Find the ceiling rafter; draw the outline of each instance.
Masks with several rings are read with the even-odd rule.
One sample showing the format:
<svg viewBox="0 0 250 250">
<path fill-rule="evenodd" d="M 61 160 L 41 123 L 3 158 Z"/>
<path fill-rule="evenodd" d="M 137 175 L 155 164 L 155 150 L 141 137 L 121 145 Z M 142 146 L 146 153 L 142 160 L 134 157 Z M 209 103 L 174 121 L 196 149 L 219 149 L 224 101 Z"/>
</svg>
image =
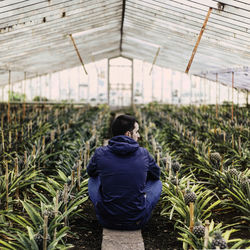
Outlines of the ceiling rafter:
<svg viewBox="0 0 250 250">
<path fill-rule="evenodd" d="M 8 83 L 7 70 L 13 70 L 12 82 L 23 79 L 24 72 L 30 72 L 27 77 L 37 74 L 47 74 L 81 64 L 68 35 L 72 33 L 80 54 L 83 58 L 85 64 L 97 60 L 121 55 L 146 61 L 152 64 L 159 46 L 161 51 L 157 56 L 156 65 L 184 72 L 186 68 L 209 7 L 213 8 L 190 69 L 190 73 L 204 77 L 204 72 L 207 77 L 213 79 L 216 72 L 220 80 L 231 85 L 231 80 L 227 71 L 231 69 L 235 72 L 235 87 L 241 87 L 250 90 L 250 4 L 249 0 L 114 0 L 55 0 L 51 1 L 43 0 L 9 0 L 0 2 L 0 85 Z M 77 33 L 83 33 L 79 37 L 73 35 Z M 248 70 L 241 72 L 243 68 Z"/>
</svg>

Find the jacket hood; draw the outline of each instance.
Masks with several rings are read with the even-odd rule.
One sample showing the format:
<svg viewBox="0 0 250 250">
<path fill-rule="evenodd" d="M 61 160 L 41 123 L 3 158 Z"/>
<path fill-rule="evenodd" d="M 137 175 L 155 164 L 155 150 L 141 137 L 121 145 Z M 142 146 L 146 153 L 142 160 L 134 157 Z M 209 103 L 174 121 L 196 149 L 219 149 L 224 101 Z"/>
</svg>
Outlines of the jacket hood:
<svg viewBox="0 0 250 250">
<path fill-rule="evenodd" d="M 134 152 L 139 148 L 139 144 L 133 139 L 127 136 L 123 135 L 118 135 L 120 136 L 116 136 L 109 140 L 108 147 L 110 150 L 116 154 L 125 155 Z"/>
</svg>

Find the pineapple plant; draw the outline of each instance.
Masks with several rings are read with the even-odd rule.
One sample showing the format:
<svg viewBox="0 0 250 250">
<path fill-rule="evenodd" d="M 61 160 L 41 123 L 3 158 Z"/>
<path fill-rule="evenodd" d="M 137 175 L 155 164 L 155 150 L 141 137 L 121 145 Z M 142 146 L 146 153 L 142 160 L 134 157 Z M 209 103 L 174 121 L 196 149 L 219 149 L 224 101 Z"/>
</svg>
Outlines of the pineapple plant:
<svg viewBox="0 0 250 250">
<path fill-rule="evenodd" d="M 250 187 L 250 179 L 247 177 L 245 176 L 240 179 L 240 183 L 243 189 L 248 189 L 246 188 Z"/>
<path fill-rule="evenodd" d="M 43 249 L 43 240 L 44 242 L 43 231 L 44 233 L 43 229 L 41 229 L 34 235 L 34 239 L 39 249 L 39 250 L 42 249 Z M 46 236 L 48 237 L 47 240 L 47 245 L 49 245 L 51 241 L 51 238 L 49 234 Z"/>
<path fill-rule="evenodd" d="M 177 181 L 176 177 L 172 177 L 171 180 L 170 180 L 173 185 L 177 185 Z"/>
<path fill-rule="evenodd" d="M 55 212 L 50 208 L 48 208 L 44 211 L 43 212 L 43 217 L 46 216 L 48 216 L 48 223 L 49 223 L 53 220 L 55 216 Z"/>
<path fill-rule="evenodd" d="M 222 231 L 217 230 L 219 231 L 215 231 L 214 234 L 214 239 L 212 240 L 211 247 L 212 249 L 216 249 L 217 245 L 220 249 L 225 249 L 227 248 L 227 244 L 224 238 L 222 237 L 221 232 Z"/>
<path fill-rule="evenodd" d="M 205 234 L 205 227 L 201 224 L 202 223 L 198 221 L 198 222 L 195 223 L 193 230 L 194 235 L 199 238 L 203 237 Z"/>
<path fill-rule="evenodd" d="M 238 172 L 237 169 L 233 168 L 230 169 L 229 168 L 227 172 L 232 176 L 236 176 L 234 177 L 238 176 Z"/>
<path fill-rule="evenodd" d="M 42 249 L 43 247 L 43 235 L 41 233 L 43 232 L 39 232 L 34 235 L 34 239 L 39 249 Z"/>
<path fill-rule="evenodd" d="M 175 173 L 180 170 L 180 165 L 175 159 L 172 164 L 172 168 Z"/>
<path fill-rule="evenodd" d="M 212 153 L 210 155 L 210 159 L 211 163 L 217 166 L 217 168 L 220 164 L 222 158 L 220 154 L 217 152 Z"/>
<path fill-rule="evenodd" d="M 196 194 L 193 192 L 190 191 L 192 190 L 187 190 L 185 195 L 184 196 L 184 200 L 186 205 L 187 205 L 191 202 L 195 202 L 196 198 Z"/>
</svg>

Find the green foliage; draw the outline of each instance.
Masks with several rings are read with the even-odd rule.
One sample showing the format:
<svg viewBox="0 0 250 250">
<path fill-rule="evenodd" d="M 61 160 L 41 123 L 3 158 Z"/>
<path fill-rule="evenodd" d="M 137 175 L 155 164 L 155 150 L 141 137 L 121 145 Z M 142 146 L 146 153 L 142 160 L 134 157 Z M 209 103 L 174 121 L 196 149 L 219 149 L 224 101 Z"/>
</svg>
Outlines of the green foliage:
<svg viewBox="0 0 250 250">
<path fill-rule="evenodd" d="M 33 98 L 33 101 L 38 102 L 45 102 L 49 101 L 48 98 L 44 97 L 36 96 Z"/>
<path fill-rule="evenodd" d="M 10 101 L 19 102 L 24 101 L 26 99 L 26 95 L 22 93 L 12 91 L 8 91 L 9 99 Z"/>
</svg>

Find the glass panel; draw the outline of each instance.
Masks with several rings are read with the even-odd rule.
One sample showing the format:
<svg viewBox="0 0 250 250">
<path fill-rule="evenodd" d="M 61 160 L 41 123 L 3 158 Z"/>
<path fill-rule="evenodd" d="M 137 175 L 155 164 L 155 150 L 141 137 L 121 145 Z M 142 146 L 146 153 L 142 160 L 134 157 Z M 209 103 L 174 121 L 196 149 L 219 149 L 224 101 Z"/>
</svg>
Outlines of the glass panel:
<svg viewBox="0 0 250 250">
<path fill-rule="evenodd" d="M 118 58 L 111 59 L 109 62 L 110 66 L 122 66 L 120 65 L 126 66 L 130 66 L 132 65 L 132 61 L 128 59 L 121 57 L 116 57 Z"/>
<path fill-rule="evenodd" d="M 125 83 L 127 84 L 131 83 L 131 77 L 132 71 L 131 67 L 127 67 L 111 66 L 110 69 L 110 83 Z"/>
</svg>

